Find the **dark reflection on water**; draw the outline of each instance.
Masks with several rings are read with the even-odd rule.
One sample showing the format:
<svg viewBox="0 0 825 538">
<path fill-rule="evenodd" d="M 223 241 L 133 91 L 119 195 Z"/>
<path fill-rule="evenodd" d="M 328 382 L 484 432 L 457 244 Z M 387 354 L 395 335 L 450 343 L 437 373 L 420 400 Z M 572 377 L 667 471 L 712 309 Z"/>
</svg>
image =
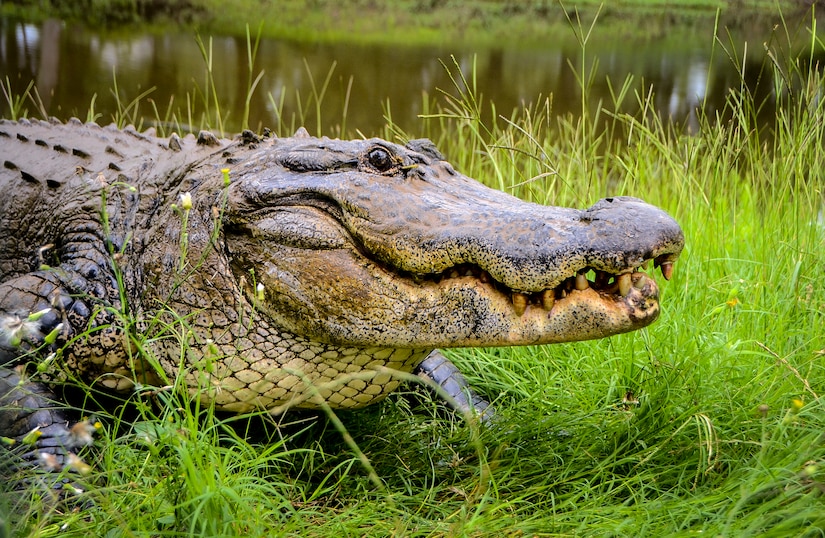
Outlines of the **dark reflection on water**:
<svg viewBox="0 0 825 538">
<path fill-rule="evenodd" d="M 334 68 L 321 108 L 323 134 L 338 135 L 342 127 L 351 133 L 356 129 L 369 136 L 384 126 L 384 104 L 391 103 L 392 118 L 400 127 L 415 133 L 419 125 L 418 115 L 426 111 L 425 94 L 431 100 L 439 95 L 439 89 L 455 92 L 451 80 L 439 60 L 450 64 L 452 55 L 468 76 L 475 61 L 477 86 L 489 112 L 489 99 L 496 103 L 497 112 L 508 115 L 514 107 L 551 95 L 555 113 L 581 113 L 579 85 L 570 64 L 579 67 L 582 53 L 577 47 L 556 44 L 550 38 L 543 48 L 500 47 L 473 51 L 451 48 L 298 43 L 268 39 L 261 42 L 252 78 L 264 71 L 250 104 L 251 127 L 279 126 L 279 107 L 286 125 L 302 116 L 311 132 L 317 131 L 312 84 L 319 92 L 329 72 Z M 0 76 L 8 77 L 13 91 L 20 94 L 33 79 L 43 104 L 49 115 L 86 117 L 93 95 L 99 123 L 108 123 L 117 105 L 112 90 L 115 76 L 124 104 L 147 90 L 163 118 L 174 96 L 173 110 L 186 111 L 186 99 L 202 100 L 194 88 L 206 88 L 206 67 L 193 34 L 102 34 L 53 20 L 37 25 L 0 19 Z M 590 95 L 593 106 L 612 103 L 610 85 L 616 91 L 630 74 L 634 77 L 635 89 L 652 86 L 656 111 L 688 128 L 696 127 L 695 108 L 704 101 L 708 110 L 720 110 L 730 89 L 741 87 L 737 67 L 717 48 L 713 55 L 713 22 L 681 33 L 685 39 L 630 39 L 588 49 L 588 57 L 599 59 Z M 225 127 L 228 132 L 239 131 L 249 77 L 245 38 L 215 37 L 211 41 L 214 80 L 223 110 L 229 112 Z M 751 54 L 746 69 L 746 82 L 755 88 L 762 59 L 762 43 L 769 40 L 774 21 L 762 19 L 734 34 L 735 47 L 742 52 L 747 34 Z M 157 117 L 146 100 L 139 111 L 147 120 Z M 636 113 L 637 103 L 631 93 L 622 110 Z M 769 98 L 771 83 L 764 78 L 758 89 Z M 770 105 L 761 114 L 773 115 Z"/>
</svg>

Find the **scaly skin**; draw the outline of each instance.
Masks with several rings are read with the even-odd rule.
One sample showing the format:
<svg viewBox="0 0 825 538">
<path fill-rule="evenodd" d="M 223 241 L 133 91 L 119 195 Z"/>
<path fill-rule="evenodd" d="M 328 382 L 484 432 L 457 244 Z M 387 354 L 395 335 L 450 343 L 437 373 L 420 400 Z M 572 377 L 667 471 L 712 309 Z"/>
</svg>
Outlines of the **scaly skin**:
<svg viewBox="0 0 825 538">
<path fill-rule="evenodd" d="M 0 182 L 7 195 L 0 200 L 0 364 L 13 365 L 34 349 L 39 357 L 59 349 L 63 367 L 114 391 L 131 390 L 135 381 L 163 385 L 183 373 L 190 391 L 226 410 L 316 408 L 321 398 L 334 408 L 357 408 L 379 401 L 401 383 L 394 371 L 411 372 L 434 348 L 538 344 L 598 338 L 644 327 L 659 316 L 658 289 L 654 280 L 636 269 L 651 259 L 668 276 L 684 244 L 681 229 L 666 213 L 635 198 L 608 198 L 583 211 L 531 204 L 487 187 L 455 171 L 428 140 L 414 140 L 403 146 L 377 139 L 349 141 L 311 138 L 301 129 L 293 138 L 258 138 L 247 132 L 240 141 L 217 140 L 210 135 L 162 140 L 146 134 L 88 125 L 26 122 L 0 122 Z M 144 363 L 122 320 L 134 319 L 134 329 L 148 336 L 143 348 L 158 360 L 160 371 Z M 434 377 L 445 387 L 453 386 L 442 372 Z M 230 185 L 224 185 L 223 168 L 229 169 Z M 14 401 L 9 388 L 0 400 Z"/>
</svg>

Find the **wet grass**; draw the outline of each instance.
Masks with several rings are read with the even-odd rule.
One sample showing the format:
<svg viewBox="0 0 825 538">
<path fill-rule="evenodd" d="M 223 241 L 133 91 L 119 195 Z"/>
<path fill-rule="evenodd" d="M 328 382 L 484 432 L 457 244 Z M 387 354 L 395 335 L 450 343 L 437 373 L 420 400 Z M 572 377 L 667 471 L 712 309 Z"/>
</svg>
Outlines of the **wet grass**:
<svg viewBox="0 0 825 538">
<path fill-rule="evenodd" d="M 496 403 L 500 415 L 494 427 L 479 430 L 417 395 L 395 394 L 380 406 L 338 416 L 350 439 L 323 417 L 274 430 L 269 419 L 222 417 L 209 408 L 197 409 L 176 391 L 157 392 L 154 405 L 104 406 L 102 438 L 82 456 L 91 465 L 88 475 L 72 477 L 87 490 L 70 505 L 43 502 L 35 473 L 29 490 L 0 500 L 13 515 L 4 527 L 21 536 L 273 536 L 479 536 L 483 535 L 684 536 L 820 536 L 825 534 L 825 401 L 825 289 L 820 282 L 825 270 L 825 104 L 821 98 L 825 72 L 808 57 L 782 60 L 775 50 L 765 68 L 777 71 L 778 114 L 768 126 L 755 122 L 759 103 L 745 90 L 734 92 L 720 117 L 701 117 L 699 132 L 689 137 L 661 122 L 648 94 L 634 94 L 630 81 L 615 81 L 615 99 L 595 114 L 554 119 L 551 98 L 512 112 L 476 101 L 472 76 L 447 61 L 456 86 L 429 104 L 419 132 L 403 133 L 389 121 L 384 134 L 393 140 L 428 135 L 461 171 L 528 200 L 581 207 L 607 195 L 634 195 L 666 208 L 684 228 L 687 246 L 670 283 L 661 280 L 663 308 L 661 319 L 647 329 L 598 341 L 539 347 L 448 351 L 476 387 Z M 623 99 L 637 99 L 644 114 L 629 116 L 613 112 Z M 580 73 L 585 100 L 588 74 Z"/>
</svg>

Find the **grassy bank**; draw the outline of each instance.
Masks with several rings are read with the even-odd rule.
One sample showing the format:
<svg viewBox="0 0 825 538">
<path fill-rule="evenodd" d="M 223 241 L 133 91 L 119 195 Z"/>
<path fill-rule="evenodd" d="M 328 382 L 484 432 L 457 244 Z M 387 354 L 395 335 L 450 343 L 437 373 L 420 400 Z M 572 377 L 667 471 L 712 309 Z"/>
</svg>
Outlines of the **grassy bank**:
<svg viewBox="0 0 825 538">
<path fill-rule="evenodd" d="M 666 208 L 683 226 L 688 244 L 670 282 L 662 282 L 663 315 L 648 329 L 599 341 L 529 348 L 456 350 L 450 353 L 476 387 L 496 403 L 500 417 L 492 428 L 480 428 L 399 393 L 378 407 L 339 416 L 358 449 L 354 451 L 340 431 L 324 418 L 261 435 L 262 419 L 247 423 L 205 410 L 195 413 L 177 393 L 159 393 L 159 408 L 97 413 L 103 425 L 102 438 L 83 456 L 92 468 L 73 479 L 86 490 L 69 506 L 42 501 L 38 474 L 29 470 L 30 488 L 23 494 L 4 494 L 0 506 L 13 514 L 4 524 L 8 532 L 23 536 L 350 536 L 580 535 L 585 536 L 819 536 L 825 533 L 825 401 L 825 287 L 825 225 L 823 213 L 825 154 L 825 103 L 820 99 L 825 73 L 803 61 L 775 66 L 780 112 L 770 126 L 756 124 L 757 103 L 746 93 L 732 93 L 725 122 L 705 117 L 696 136 L 683 136 L 662 125 L 646 96 L 627 93 L 622 81 L 615 81 L 616 99 L 594 115 L 556 120 L 546 101 L 500 116 L 474 100 L 472 76 L 432 105 L 418 132 L 401 133 L 389 122 L 384 133 L 390 139 L 431 136 L 457 168 L 496 187 L 542 203 L 584 206 L 606 195 L 631 194 Z M 648 114 L 634 118 L 612 113 L 622 99 L 638 99 Z M 457 80 L 463 74 L 448 65 Z"/>
<path fill-rule="evenodd" d="M 601 14 L 601 30 L 593 39 L 641 38 L 639 33 L 653 37 L 695 26 L 705 27 L 712 22 L 717 10 L 721 10 L 725 26 L 736 27 L 745 21 L 766 17 L 773 19 L 779 10 L 790 16 L 807 11 L 810 3 L 803 0 L 762 0 L 745 3 L 735 0 L 628 0 L 620 2 L 601 2 L 593 0 L 540 0 L 532 2 L 517 0 L 402 0 L 397 2 L 354 0 L 281 0 L 277 2 L 262 2 L 251 0 L 114 0 L 76 1 L 54 0 L 45 3 L 35 0 L 17 0 L 0 6 L 0 12 L 31 20 L 54 16 L 108 26 L 149 22 L 162 31 L 172 23 L 199 28 L 204 34 L 243 35 L 248 24 L 261 24 L 262 36 L 306 41 L 385 42 L 415 45 L 454 43 L 489 46 L 501 43 L 541 44 L 550 35 L 566 35 L 566 17 L 578 13 L 582 20 L 590 20 L 598 10 Z"/>
<path fill-rule="evenodd" d="M 409 44 L 454 43 L 481 46 L 493 46 L 503 42 L 528 46 L 542 43 L 550 36 L 566 35 L 566 17 L 577 12 L 585 20 L 591 20 L 597 11 L 601 11 L 600 39 L 615 39 L 621 36 L 639 38 L 639 28 L 643 26 L 652 37 L 668 29 L 679 32 L 681 28 L 711 23 L 717 9 L 721 9 L 732 25 L 736 25 L 738 18 L 758 17 L 776 12 L 777 5 L 774 1 L 755 2 L 743 13 L 737 9 L 736 2 L 709 0 L 685 0 L 673 2 L 640 0 L 616 3 L 585 0 L 566 2 L 547 0 L 532 2 L 497 0 L 476 0 L 469 2 L 442 0 L 411 0 L 396 2 L 367 2 L 355 0 L 343 2 L 320 0 L 311 1 L 291 0 L 266 8 L 257 3 L 239 2 L 231 17 L 208 15 L 220 12 L 221 0 L 202 0 L 206 15 L 202 23 L 212 31 L 223 28 L 243 31 L 244 25 L 251 20 L 264 20 L 264 32 L 270 35 L 308 41 L 355 41 L 405 43 Z M 800 2 L 782 2 L 782 8 L 788 13 L 800 10 Z"/>
</svg>

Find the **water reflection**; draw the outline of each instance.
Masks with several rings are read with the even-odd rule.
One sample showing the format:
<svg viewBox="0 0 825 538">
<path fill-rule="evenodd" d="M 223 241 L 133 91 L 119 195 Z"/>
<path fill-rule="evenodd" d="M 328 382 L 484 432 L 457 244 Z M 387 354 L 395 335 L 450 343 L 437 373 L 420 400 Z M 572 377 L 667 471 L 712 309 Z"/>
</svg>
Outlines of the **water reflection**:
<svg viewBox="0 0 825 538">
<path fill-rule="evenodd" d="M 247 46 L 244 38 L 216 37 L 204 43 L 212 55 L 214 83 L 224 111 L 228 112 L 226 130 L 239 130 L 248 82 L 264 71 L 250 102 L 251 127 L 278 126 L 280 121 L 299 123 L 302 116 L 311 132 L 317 131 L 314 96 L 323 93 L 320 115 L 324 134 L 337 134 L 342 130 L 374 134 L 385 124 L 384 115 L 387 101 L 394 121 L 404 129 L 415 132 L 419 125 L 418 115 L 427 111 L 425 100 L 437 98 L 439 89 L 454 92 L 453 84 L 439 60 L 449 64 L 452 55 L 466 74 L 476 67 L 476 81 L 485 103 L 493 99 L 499 113 L 507 115 L 515 107 L 551 95 L 556 114 L 581 113 L 579 83 L 570 65 L 581 68 L 581 51 L 548 41 L 541 49 L 497 48 L 470 51 L 454 47 L 394 47 L 342 44 L 313 44 L 263 39 L 251 77 L 247 65 Z M 108 123 L 118 103 L 112 91 L 115 76 L 123 105 L 147 90 L 158 112 L 151 109 L 149 100 L 141 104 L 140 112 L 145 118 L 166 117 L 169 110 L 178 111 L 182 122 L 198 124 L 198 118 L 186 118 L 187 99 L 203 104 L 207 82 L 206 66 L 194 36 L 185 34 L 102 34 L 53 20 L 38 25 L 2 20 L 0 24 L 0 73 L 19 95 L 33 79 L 45 111 L 61 118 L 74 115 L 85 119 L 93 96 L 95 111 L 103 115 L 98 121 Z M 680 125 L 696 128 L 696 108 L 704 101 L 711 111 L 721 108 L 729 89 L 741 85 L 737 69 L 724 54 L 711 55 L 712 27 L 698 27 L 675 47 L 672 41 L 632 40 L 588 50 L 588 57 L 598 59 L 591 89 L 591 107 L 609 105 L 627 76 L 633 75 L 636 89 L 652 92 L 654 107 Z M 746 80 L 758 80 L 760 57 L 751 58 L 746 68 Z M 764 21 L 761 32 L 749 26 L 748 33 L 758 36 L 760 46 L 768 37 L 772 22 Z M 637 113 L 639 101 L 631 94 L 623 103 L 622 111 Z M 766 97 L 770 97 L 770 84 L 762 84 Z"/>
</svg>

